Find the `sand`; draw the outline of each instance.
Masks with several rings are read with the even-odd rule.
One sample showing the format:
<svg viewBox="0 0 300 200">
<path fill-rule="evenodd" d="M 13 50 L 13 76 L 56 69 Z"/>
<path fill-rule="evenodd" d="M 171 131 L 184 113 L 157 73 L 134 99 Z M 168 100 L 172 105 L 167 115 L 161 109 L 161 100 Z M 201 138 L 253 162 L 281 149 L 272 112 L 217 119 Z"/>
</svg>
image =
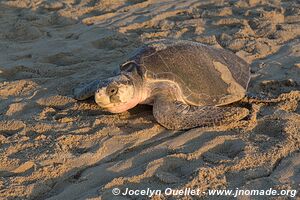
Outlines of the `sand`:
<svg viewBox="0 0 300 200">
<path fill-rule="evenodd" d="M 300 179 L 300 20 L 300 3 L 296 0 L 243 0 L 233 1 L 211 0 L 202 1 L 152 0 L 65 0 L 61 1 L 43 0 L 2 0 L 0 4 L 0 193 L 0 199 L 150 199 L 144 196 L 113 196 L 111 190 L 118 186 L 123 192 L 126 188 L 137 189 L 163 189 L 169 187 L 176 189 L 197 188 L 203 191 L 210 189 L 238 188 L 247 189 L 299 189 Z M 151 106 L 140 106 L 121 114 L 110 114 L 99 109 L 92 99 L 85 101 L 76 101 L 71 96 L 73 88 L 94 79 L 109 77 L 127 57 L 132 51 L 145 42 L 161 38 L 187 39 L 231 50 L 251 64 L 252 79 L 249 88 L 249 92 L 275 97 L 280 95 L 286 100 L 276 103 L 239 103 L 251 109 L 251 116 L 235 124 L 213 128 L 197 128 L 187 131 L 169 131 L 157 124 L 152 115 Z M 201 195 L 192 197 L 172 196 L 156 196 L 151 199 L 216 199 L 217 197 Z M 269 197 L 250 196 L 241 196 L 237 199 L 269 199 Z M 225 196 L 220 199 L 233 199 Z"/>
</svg>

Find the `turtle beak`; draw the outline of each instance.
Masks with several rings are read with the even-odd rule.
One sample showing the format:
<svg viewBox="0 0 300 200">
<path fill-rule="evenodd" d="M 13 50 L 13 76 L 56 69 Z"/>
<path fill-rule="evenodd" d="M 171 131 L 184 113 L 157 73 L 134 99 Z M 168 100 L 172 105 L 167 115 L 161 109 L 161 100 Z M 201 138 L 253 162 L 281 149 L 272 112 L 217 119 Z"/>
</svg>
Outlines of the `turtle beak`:
<svg viewBox="0 0 300 200">
<path fill-rule="evenodd" d="M 104 92 L 100 91 L 98 92 L 96 92 L 95 97 L 95 101 L 100 107 L 105 108 L 106 106 L 106 105 L 110 104 L 110 98 L 106 95 L 102 93 Z"/>
<path fill-rule="evenodd" d="M 109 97 L 107 96 L 105 90 L 106 92 L 106 87 L 111 83 L 112 79 L 113 78 L 109 78 L 107 79 L 106 79 L 99 81 L 97 89 L 95 93 L 95 102 L 101 106 L 102 107 L 101 105 L 104 105 L 109 103 Z"/>
</svg>

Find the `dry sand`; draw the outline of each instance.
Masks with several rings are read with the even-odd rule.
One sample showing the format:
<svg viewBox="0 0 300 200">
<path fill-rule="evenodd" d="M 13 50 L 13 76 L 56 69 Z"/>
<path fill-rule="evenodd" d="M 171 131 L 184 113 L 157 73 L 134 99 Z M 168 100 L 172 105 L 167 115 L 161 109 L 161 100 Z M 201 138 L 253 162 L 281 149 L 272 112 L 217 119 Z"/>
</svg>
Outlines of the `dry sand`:
<svg viewBox="0 0 300 200">
<path fill-rule="evenodd" d="M 267 189 L 271 187 L 275 189 L 300 189 L 300 106 L 299 102 L 300 70 L 300 2 L 296 0 L 241 0 L 237 1 L 207 0 L 203 1 L 181 0 L 67 0 L 60 1 L 44 0 L 2 0 L 0 6 L 0 199 L 148 199 L 144 197 L 114 197 L 111 193 L 111 188 L 162 189 L 168 187 L 180 189 L 186 187 L 197 188 L 201 190 L 221 188 Z M 168 131 L 155 122 L 151 112 L 151 107 L 141 106 L 122 114 L 114 115 L 101 111 L 92 100 L 78 102 L 71 98 L 72 88 L 97 78 L 104 78 L 110 76 L 135 48 L 146 41 L 166 37 L 197 41 L 231 50 L 251 63 L 252 79 L 249 90 L 254 93 L 275 96 L 282 94 L 287 99 L 283 102 L 269 104 L 257 103 L 245 104 L 252 112 L 251 117 L 231 126 L 206 129 L 198 128 L 187 131 Z M 197 196 L 184 199 L 214 199 L 218 197 Z M 239 197 L 239 199 L 264 199 L 257 197 Z M 171 199 L 166 196 L 157 196 L 152 199 Z M 177 200 L 184 197 L 172 197 Z"/>
</svg>

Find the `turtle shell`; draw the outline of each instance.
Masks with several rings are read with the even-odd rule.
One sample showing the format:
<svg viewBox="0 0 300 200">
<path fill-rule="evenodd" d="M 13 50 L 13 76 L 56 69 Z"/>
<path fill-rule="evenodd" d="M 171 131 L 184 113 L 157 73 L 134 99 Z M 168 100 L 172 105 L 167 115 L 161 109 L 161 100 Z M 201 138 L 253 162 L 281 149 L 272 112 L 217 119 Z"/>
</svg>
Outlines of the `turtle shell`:
<svg viewBox="0 0 300 200">
<path fill-rule="evenodd" d="M 121 66 L 121 70 L 126 70 L 127 63 L 135 63 L 142 76 L 145 81 L 152 79 L 164 81 L 165 80 L 171 81 L 177 84 L 181 91 L 183 99 L 189 104 L 198 106 L 209 105 L 217 105 L 215 106 L 225 105 L 240 100 L 245 94 L 250 77 L 250 67 L 245 61 L 230 51 L 209 46 L 200 43 L 188 41 L 173 41 L 165 40 L 151 43 L 142 47 L 125 63 Z"/>
</svg>

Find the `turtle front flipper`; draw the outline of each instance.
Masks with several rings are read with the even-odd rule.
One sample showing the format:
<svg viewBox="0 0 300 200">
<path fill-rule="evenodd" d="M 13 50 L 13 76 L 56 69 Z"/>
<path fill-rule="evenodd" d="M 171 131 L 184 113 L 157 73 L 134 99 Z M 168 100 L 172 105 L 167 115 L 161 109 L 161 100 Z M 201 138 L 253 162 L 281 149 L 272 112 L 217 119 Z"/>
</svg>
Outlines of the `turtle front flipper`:
<svg viewBox="0 0 300 200">
<path fill-rule="evenodd" d="M 185 104 L 181 102 L 175 101 L 171 99 L 166 96 L 164 96 L 155 100 L 153 109 L 153 113 L 156 120 L 162 125 L 168 129 L 178 130 L 182 130 L 197 127 L 203 127 L 218 126 L 232 123 L 233 122 L 241 120 L 249 114 L 249 110 L 245 108 L 235 107 L 227 107 L 205 106 L 193 106 Z"/>
<path fill-rule="evenodd" d="M 97 90 L 99 86 L 100 82 L 100 80 L 96 80 L 86 85 L 79 87 L 73 89 L 73 95 L 75 99 L 80 100 L 84 100 L 89 98 L 93 96 Z"/>
</svg>

